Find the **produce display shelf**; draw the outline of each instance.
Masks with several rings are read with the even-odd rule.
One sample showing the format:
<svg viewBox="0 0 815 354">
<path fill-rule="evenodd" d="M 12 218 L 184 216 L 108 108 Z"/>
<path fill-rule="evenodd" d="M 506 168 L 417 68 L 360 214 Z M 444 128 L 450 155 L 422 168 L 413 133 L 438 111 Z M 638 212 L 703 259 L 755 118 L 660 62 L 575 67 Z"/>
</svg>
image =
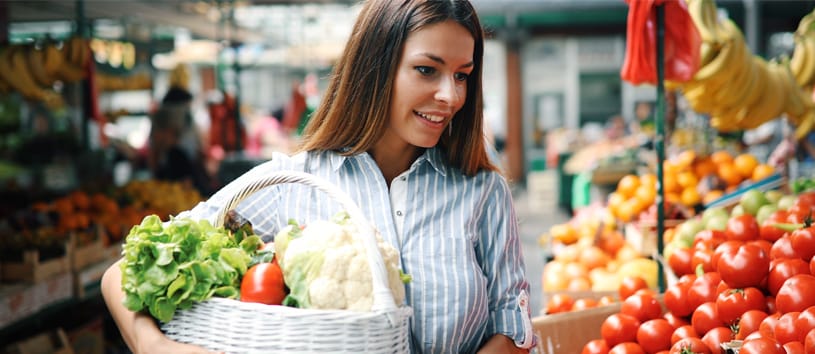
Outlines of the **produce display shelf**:
<svg viewBox="0 0 815 354">
<path fill-rule="evenodd" d="M 714 200 L 709 203 L 704 205 L 705 208 L 730 206 L 738 203 L 742 195 L 748 191 L 754 189 L 767 192 L 766 191 L 780 188 L 782 186 L 786 183 L 786 178 L 779 173 L 775 173 L 766 178 L 751 184 L 743 186 L 730 193 L 728 193 L 719 198 Z"/>
</svg>

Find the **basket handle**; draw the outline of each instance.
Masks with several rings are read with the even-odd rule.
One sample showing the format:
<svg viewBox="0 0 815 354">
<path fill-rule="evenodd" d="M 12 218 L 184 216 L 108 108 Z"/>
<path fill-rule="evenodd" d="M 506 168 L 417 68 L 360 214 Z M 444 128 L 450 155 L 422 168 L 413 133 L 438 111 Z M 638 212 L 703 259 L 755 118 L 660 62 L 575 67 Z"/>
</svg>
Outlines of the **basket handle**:
<svg viewBox="0 0 815 354">
<path fill-rule="evenodd" d="M 372 274 L 373 298 L 372 311 L 381 311 L 390 312 L 397 309 L 393 296 L 389 288 L 386 270 L 382 256 L 378 248 L 373 226 L 368 222 L 363 213 L 350 196 L 328 181 L 308 173 L 296 171 L 285 171 L 270 174 L 247 184 L 237 192 L 219 212 L 216 221 L 216 226 L 223 226 L 227 213 L 234 208 L 248 196 L 264 188 L 278 184 L 293 183 L 301 184 L 315 188 L 325 193 L 330 197 L 340 203 L 362 234 L 362 239 L 365 246 L 369 265 Z"/>
</svg>

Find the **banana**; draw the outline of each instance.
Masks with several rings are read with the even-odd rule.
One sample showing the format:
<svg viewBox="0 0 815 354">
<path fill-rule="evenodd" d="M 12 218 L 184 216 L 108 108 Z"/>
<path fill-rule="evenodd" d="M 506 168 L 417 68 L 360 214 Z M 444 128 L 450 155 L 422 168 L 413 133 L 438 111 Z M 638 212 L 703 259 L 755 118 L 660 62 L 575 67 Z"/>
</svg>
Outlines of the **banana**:
<svg viewBox="0 0 815 354">
<path fill-rule="evenodd" d="M 766 90 L 760 101 L 756 104 L 749 107 L 750 114 L 739 122 L 739 126 L 745 129 L 753 129 L 770 120 L 777 118 L 783 113 L 787 94 L 788 95 L 786 87 L 782 82 L 781 76 L 783 73 L 779 64 L 774 62 L 768 62 L 767 67 L 768 78 Z"/>
<path fill-rule="evenodd" d="M 8 81 L 13 87 L 25 97 L 34 100 L 42 100 L 44 96 L 44 91 L 40 88 L 31 75 L 27 66 L 27 61 L 25 48 L 18 46 L 15 48 L 8 48 L 1 59 L 5 59 L 2 63 L 3 66 L 7 66 L 9 71 L 5 76 L 11 76 L 11 80 Z"/>
<path fill-rule="evenodd" d="M 734 38 L 723 43 L 722 47 L 717 55 L 709 64 L 702 67 L 698 70 L 694 78 L 708 86 L 714 92 L 729 84 L 733 78 L 735 73 L 740 68 L 733 63 L 739 63 L 743 61 L 746 54 L 747 56 L 747 49 L 743 42 Z"/>
<path fill-rule="evenodd" d="M 768 89 L 768 75 L 767 62 L 762 58 L 754 55 L 753 62 L 754 70 L 756 74 L 755 82 L 753 88 L 745 99 L 741 103 L 741 107 L 729 123 L 734 126 L 740 126 L 743 120 L 753 113 L 751 108 L 756 105 L 760 104 Z"/>
<path fill-rule="evenodd" d="M 62 64 L 58 67 L 58 72 L 56 73 L 56 77 L 65 82 L 75 82 L 84 79 L 86 76 L 85 68 L 76 64 L 72 58 L 79 49 L 80 48 L 73 48 L 77 46 L 76 41 L 71 40 L 63 41 L 63 47 L 61 50 L 61 60 Z"/>
<path fill-rule="evenodd" d="M 45 60 L 44 55 L 47 53 L 43 50 L 39 50 L 33 46 L 26 47 L 27 66 L 32 77 L 37 84 L 43 87 L 51 87 L 55 81 L 54 78 L 48 75 L 45 69 Z"/>
<path fill-rule="evenodd" d="M 801 122 L 797 126 L 795 130 L 795 137 L 798 139 L 803 139 L 815 126 L 815 109 L 809 109 L 805 114 Z"/>
<path fill-rule="evenodd" d="M 790 65 L 797 82 L 801 87 L 807 87 L 811 85 L 815 76 L 815 37 L 812 35 L 807 35 L 803 36 L 800 36 L 796 44 L 792 59 Z M 796 60 L 796 56 L 800 58 Z M 800 56 L 798 54 L 800 50 Z"/>
<path fill-rule="evenodd" d="M 759 84 L 759 79 L 758 71 L 754 67 L 754 56 L 751 55 L 747 57 L 747 64 L 742 64 L 743 66 L 739 75 L 732 85 L 729 85 L 727 90 L 719 90 L 715 96 L 716 103 L 718 104 L 716 113 L 730 121 L 735 121 L 738 112 L 750 95 L 753 94 Z"/>
<path fill-rule="evenodd" d="M 56 77 L 60 70 L 60 68 L 63 64 L 63 56 L 59 49 L 52 43 L 48 43 L 44 45 L 44 60 L 45 70 L 48 75 L 52 77 Z"/>
<path fill-rule="evenodd" d="M 719 41 L 714 30 L 713 32 L 709 26 L 710 21 L 707 17 L 708 15 L 706 12 L 705 8 L 707 0 L 688 0 L 688 12 L 703 42 L 714 43 Z"/>
<path fill-rule="evenodd" d="M 804 16 L 800 21 L 795 33 L 799 35 L 805 35 L 811 32 L 815 26 L 815 11 L 813 11 Z"/>
</svg>

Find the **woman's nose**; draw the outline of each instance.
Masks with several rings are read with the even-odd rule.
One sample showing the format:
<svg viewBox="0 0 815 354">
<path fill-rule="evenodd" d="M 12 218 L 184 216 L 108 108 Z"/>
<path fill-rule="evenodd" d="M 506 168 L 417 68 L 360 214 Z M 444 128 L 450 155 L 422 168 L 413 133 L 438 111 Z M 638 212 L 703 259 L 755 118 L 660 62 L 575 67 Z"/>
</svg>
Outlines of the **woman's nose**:
<svg viewBox="0 0 815 354">
<path fill-rule="evenodd" d="M 456 106 L 461 98 L 463 89 L 463 85 L 459 85 L 455 78 L 450 77 L 440 80 L 435 96 L 436 100 L 440 101 L 452 106 Z"/>
</svg>

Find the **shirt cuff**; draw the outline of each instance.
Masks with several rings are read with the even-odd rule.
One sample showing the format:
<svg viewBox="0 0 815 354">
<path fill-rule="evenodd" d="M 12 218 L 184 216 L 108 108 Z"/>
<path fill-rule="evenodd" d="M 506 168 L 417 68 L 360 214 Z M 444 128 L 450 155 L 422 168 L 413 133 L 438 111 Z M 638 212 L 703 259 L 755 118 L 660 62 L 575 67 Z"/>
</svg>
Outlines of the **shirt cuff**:
<svg viewBox="0 0 815 354">
<path fill-rule="evenodd" d="M 529 349 L 535 346 L 537 337 L 533 333 L 531 321 L 531 311 L 529 308 L 529 298 L 527 293 L 524 289 L 516 300 L 517 306 L 517 310 L 499 310 L 491 313 L 487 333 L 491 335 L 498 334 L 502 334 L 507 336 L 512 339 L 517 347 Z"/>
</svg>

